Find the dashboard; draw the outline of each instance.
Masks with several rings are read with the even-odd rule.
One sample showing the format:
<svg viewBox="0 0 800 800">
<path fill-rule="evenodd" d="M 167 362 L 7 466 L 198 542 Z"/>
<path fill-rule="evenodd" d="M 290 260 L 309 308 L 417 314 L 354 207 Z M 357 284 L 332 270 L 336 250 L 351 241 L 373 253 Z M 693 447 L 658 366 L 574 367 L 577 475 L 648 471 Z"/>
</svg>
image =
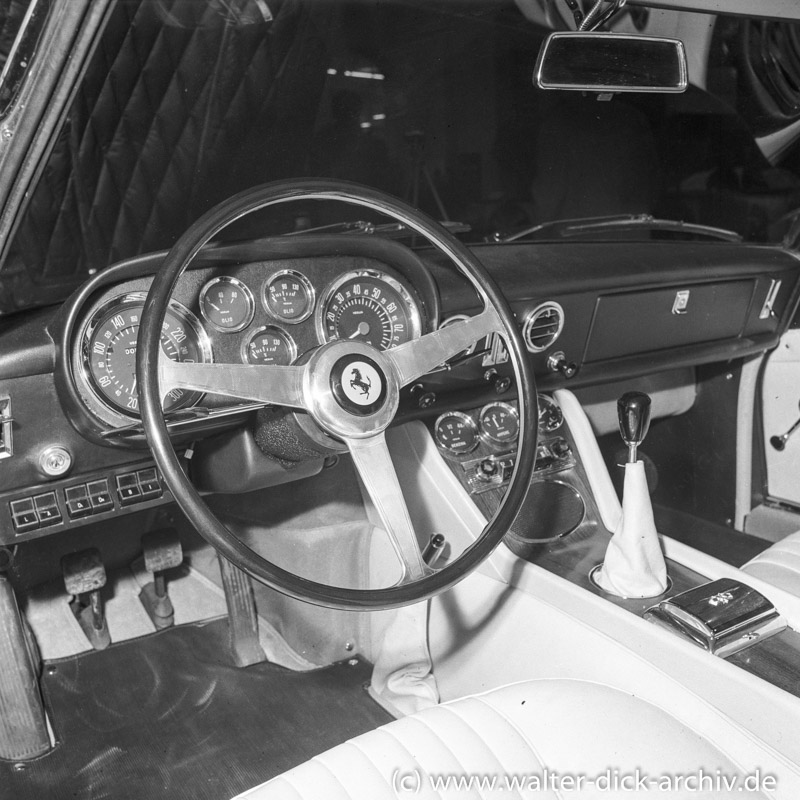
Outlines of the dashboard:
<svg viewBox="0 0 800 800">
<path fill-rule="evenodd" d="M 475 245 L 474 251 L 508 299 L 517 318 L 540 394 L 538 473 L 564 469 L 573 459 L 569 435 L 558 429 L 558 411 L 550 402 L 552 391 L 563 387 L 593 390 L 609 383 L 741 358 L 776 347 L 797 306 L 800 266 L 793 254 L 773 248 L 713 243 L 601 243 Z M 0 456 L 0 537 L 8 545 L 172 501 L 151 459 L 140 423 L 134 363 L 143 299 L 165 255 L 156 252 L 101 270 L 61 306 L 0 320 Z M 411 249 L 382 237 L 308 235 L 211 246 L 202 252 L 178 280 L 161 334 L 163 352 L 177 360 L 243 364 L 286 364 L 301 361 L 320 344 L 335 338 L 353 338 L 385 350 L 481 310 L 474 288 L 436 252 Z M 488 515 L 502 493 L 517 444 L 516 388 L 501 338 L 493 336 L 460 353 L 402 391 L 395 423 L 423 419 L 443 456 L 475 501 Z M 165 403 L 167 422 L 178 453 L 196 452 L 191 473 L 200 475 L 203 450 L 212 461 L 235 435 L 255 449 L 250 432 L 262 406 L 194 392 L 176 392 Z M 322 459 L 292 473 L 273 463 L 260 485 L 271 485 L 309 475 L 322 468 Z M 232 457 L 242 485 L 259 454 L 236 450 Z M 212 469 L 203 491 L 232 491 L 216 486 Z"/>
<path fill-rule="evenodd" d="M 171 359 L 182 362 L 255 364 L 283 366 L 298 362 L 317 346 L 335 339 L 357 340 L 382 350 L 400 345 L 431 329 L 430 308 L 438 305 L 430 287 L 418 277 L 424 268 L 407 257 L 394 264 L 386 260 L 396 251 L 384 243 L 371 255 L 343 255 L 249 260 L 246 252 L 238 259 L 229 251 L 220 266 L 197 266 L 180 277 L 166 313 L 160 336 L 162 351 Z M 129 428 L 139 417 L 135 364 L 138 331 L 150 279 L 112 280 L 117 276 L 104 272 L 102 284 L 78 310 L 68 336 L 70 343 L 65 380 L 80 399 L 75 409 L 86 430 L 111 440 L 116 429 Z M 230 399 L 205 397 L 201 393 L 175 389 L 163 401 L 167 418 L 202 405 L 206 410 L 232 408 Z"/>
</svg>

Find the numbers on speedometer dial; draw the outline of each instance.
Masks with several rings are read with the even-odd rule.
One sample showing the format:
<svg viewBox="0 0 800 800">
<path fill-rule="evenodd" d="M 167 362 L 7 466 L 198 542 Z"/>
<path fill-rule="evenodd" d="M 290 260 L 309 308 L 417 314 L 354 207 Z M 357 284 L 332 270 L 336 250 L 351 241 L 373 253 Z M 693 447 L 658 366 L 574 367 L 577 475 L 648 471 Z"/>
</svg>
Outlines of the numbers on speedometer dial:
<svg viewBox="0 0 800 800">
<path fill-rule="evenodd" d="M 99 309 L 86 327 L 83 339 L 83 362 L 90 384 L 101 400 L 116 410 L 131 416 L 137 416 L 139 412 L 136 369 L 136 353 L 139 325 L 144 304 L 144 295 L 133 293 L 113 300 Z M 160 338 L 162 350 L 171 360 L 185 362 L 203 362 L 211 360 L 210 345 L 197 319 L 186 309 L 172 301 L 166 313 Z M 194 404 L 201 397 L 200 393 L 175 388 L 164 400 L 164 412 Z"/>
<path fill-rule="evenodd" d="M 343 275 L 329 287 L 320 305 L 317 321 L 319 335 L 324 341 L 339 340 L 360 341 L 381 350 L 389 349 L 419 336 L 421 332 L 421 323 L 419 310 L 410 293 L 400 282 L 377 270 L 360 270 Z"/>
</svg>

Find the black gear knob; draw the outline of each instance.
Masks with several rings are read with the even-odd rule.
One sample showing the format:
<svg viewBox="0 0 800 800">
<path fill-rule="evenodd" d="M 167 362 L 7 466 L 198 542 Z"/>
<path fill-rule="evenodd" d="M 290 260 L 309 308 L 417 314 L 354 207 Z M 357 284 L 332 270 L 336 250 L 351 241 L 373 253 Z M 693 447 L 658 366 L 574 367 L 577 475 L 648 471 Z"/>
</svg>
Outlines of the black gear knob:
<svg viewBox="0 0 800 800">
<path fill-rule="evenodd" d="M 647 394 L 640 392 L 632 391 L 624 394 L 617 402 L 618 417 L 621 435 L 629 451 L 629 462 L 634 463 L 637 459 L 637 449 L 644 439 L 648 432 L 650 420 L 651 400 Z"/>
</svg>

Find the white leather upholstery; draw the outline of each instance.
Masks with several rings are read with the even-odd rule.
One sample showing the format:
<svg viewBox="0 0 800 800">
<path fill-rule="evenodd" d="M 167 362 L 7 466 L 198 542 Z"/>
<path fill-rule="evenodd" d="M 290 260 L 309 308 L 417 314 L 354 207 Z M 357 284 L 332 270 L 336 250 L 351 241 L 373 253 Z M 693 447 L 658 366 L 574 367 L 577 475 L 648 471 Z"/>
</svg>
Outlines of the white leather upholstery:
<svg viewBox="0 0 800 800">
<path fill-rule="evenodd" d="M 742 567 L 743 571 L 782 589 L 800 598 L 800 531 L 781 540 L 754 558 Z"/>
<path fill-rule="evenodd" d="M 697 786 L 665 794 L 658 791 L 658 779 L 675 780 L 676 776 L 722 775 L 740 780 L 757 765 L 735 765 L 724 752 L 724 727 L 720 742 L 710 743 L 667 712 L 628 693 L 601 684 L 572 680 L 539 680 L 510 685 L 488 693 L 451 702 L 396 721 L 347 742 L 239 796 L 251 800 L 305 800 L 310 797 L 331 800 L 397 800 L 405 795 L 426 798 L 559 798 L 567 796 L 590 798 L 668 796 L 672 798 L 724 797 L 753 798 L 768 796 L 739 788 L 729 791 L 699 791 Z M 432 776 L 482 776 L 483 786 L 432 788 Z M 612 788 L 615 777 L 636 776 L 650 783 Z M 508 784 L 509 776 L 519 776 L 521 784 Z M 582 774 L 581 792 L 572 795 Z M 488 788 L 486 780 L 496 779 L 495 789 Z"/>
</svg>

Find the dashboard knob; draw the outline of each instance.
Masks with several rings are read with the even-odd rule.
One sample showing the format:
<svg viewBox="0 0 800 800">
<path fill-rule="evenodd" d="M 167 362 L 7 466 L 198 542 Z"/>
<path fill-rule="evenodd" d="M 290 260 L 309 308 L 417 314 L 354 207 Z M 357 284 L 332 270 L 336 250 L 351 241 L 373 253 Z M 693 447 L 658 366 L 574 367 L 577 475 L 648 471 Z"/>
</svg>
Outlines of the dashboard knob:
<svg viewBox="0 0 800 800">
<path fill-rule="evenodd" d="M 568 361 L 564 351 L 559 351 L 550 355 L 547 360 L 547 367 L 552 372 L 557 372 L 563 375 L 567 379 L 574 377 L 578 370 L 578 366 L 576 362 Z"/>
<path fill-rule="evenodd" d="M 59 445 L 51 445 L 41 452 L 39 458 L 39 465 L 42 472 L 48 477 L 53 478 L 65 475 L 70 469 L 72 465 L 72 456 L 70 452 L 66 447 Z"/>
<path fill-rule="evenodd" d="M 500 470 L 500 466 L 494 458 L 484 458 L 479 465 L 478 473 L 479 477 L 484 480 L 490 480 L 497 476 Z"/>
</svg>

